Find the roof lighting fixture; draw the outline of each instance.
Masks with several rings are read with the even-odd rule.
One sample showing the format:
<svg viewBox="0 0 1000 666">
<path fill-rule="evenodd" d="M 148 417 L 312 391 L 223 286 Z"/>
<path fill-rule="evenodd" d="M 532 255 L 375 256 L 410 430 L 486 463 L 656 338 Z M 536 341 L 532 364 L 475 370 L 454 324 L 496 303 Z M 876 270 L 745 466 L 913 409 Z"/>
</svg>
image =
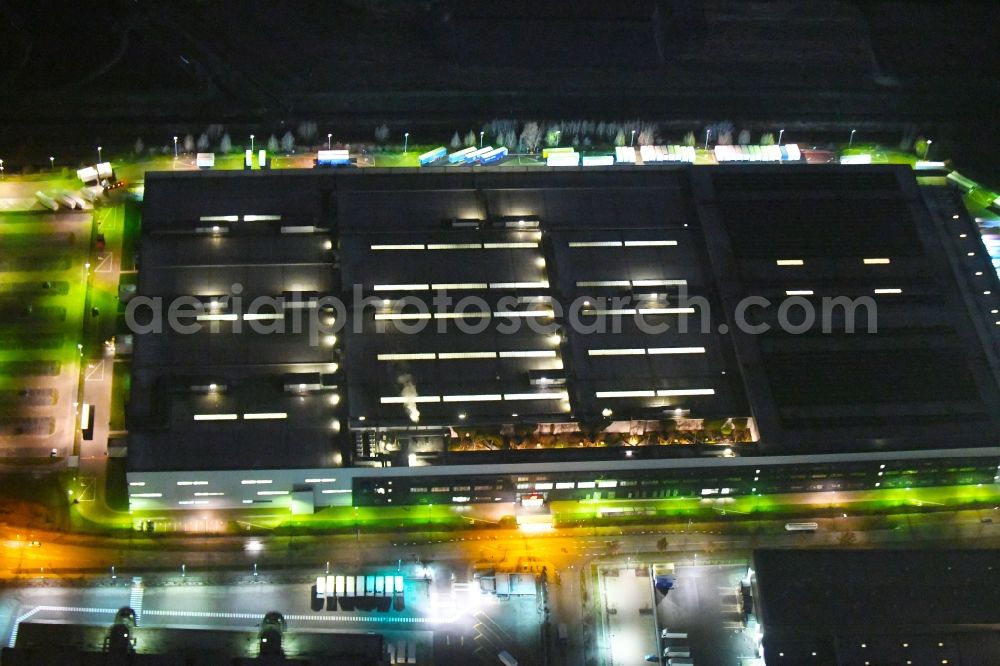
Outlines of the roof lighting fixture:
<svg viewBox="0 0 1000 666">
<path fill-rule="evenodd" d="M 864 258 L 862 262 L 866 265 L 879 265 L 890 264 L 891 262 L 889 258 Z"/>
<path fill-rule="evenodd" d="M 785 292 L 786 296 L 810 296 L 814 295 L 814 290 L 786 290 Z"/>
<path fill-rule="evenodd" d="M 805 262 L 801 259 L 776 259 L 776 265 L 781 266 L 803 266 Z"/>
<path fill-rule="evenodd" d="M 422 244 L 374 244 L 370 246 L 370 250 L 377 251 L 402 250 L 424 250 L 425 246 Z"/>
<path fill-rule="evenodd" d="M 700 354 L 706 352 L 706 348 L 701 346 L 693 346 L 691 347 L 678 347 L 656 348 L 648 348 L 647 351 L 650 355 L 677 354 Z"/>
<path fill-rule="evenodd" d="M 600 398 L 624 398 L 647 397 L 655 397 L 656 393 L 654 390 L 616 390 L 612 391 L 598 391 L 595 393 L 595 397 Z"/>
<path fill-rule="evenodd" d="M 287 418 L 287 413 L 283 412 L 264 412 L 262 413 L 247 413 L 243 414 L 243 420 L 281 420 Z"/>
<path fill-rule="evenodd" d="M 675 246 L 678 244 L 676 240 L 633 240 L 631 241 L 627 240 L 623 243 L 625 247 L 647 247 L 670 246 Z"/>
<path fill-rule="evenodd" d="M 620 349 L 592 349 L 588 350 L 588 355 L 593 356 L 616 356 L 639 355 L 645 355 L 645 349 L 641 348 L 622 348 Z"/>
<path fill-rule="evenodd" d="M 898 288 L 878 288 L 874 290 L 874 294 L 901 294 L 903 289 Z"/>
<path fill-rule="evenodd" d="M 442 396 L 442 401 L 446 403 L 451 402 L 477 402 L 498 401 L 502 400 L 502 396 L 499 394 L 465 394 L 463 395 L 446 395 Z"/>
<path fill-rule="evenodd" d="M 695 396 L 702 395 L 715 395 L 715 390 L 711 388 L 698 388 L 696 389 L 677 389 L 657 390 L 656 393 L 657 397 Z"/>
<path fill-rule="evenodd" d="M 568 399 L 568 393 L 564 391 L 560 392 L 549 392 L 527 393 L 518 393 L 504 394 L 504 399 L 509 401 L 528 400 L 563 400 Z"/>
<path fill-rule="evenodd" d="M 193 415 L 193 420 L 198 421 L 227 421 L 238 420 L 238 414 L 220 413 L 218 414 L 197 414 Z"/>
<path fill-rule="evenodd" d="M 437 403 L 441 402 L 441 396 L 382 396 L 380 399 L 381 404 L 397 404 L 420 403 Z"/>
</svg>

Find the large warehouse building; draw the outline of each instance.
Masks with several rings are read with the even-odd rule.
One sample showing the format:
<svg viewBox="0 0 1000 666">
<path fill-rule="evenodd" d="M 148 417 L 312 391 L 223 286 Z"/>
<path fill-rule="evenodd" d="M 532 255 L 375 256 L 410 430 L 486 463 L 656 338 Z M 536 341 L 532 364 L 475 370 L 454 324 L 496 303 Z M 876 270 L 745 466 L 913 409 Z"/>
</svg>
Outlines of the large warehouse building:
<svg viewBox="0 0 1000 666">
<path fill-rule="evenodd" d="M 1000 461 L 1000 287 L 972 221 L 946 186 L 919 186 L 908 167 L 754 166 L 721 167 L 659 166 L 569 169 L 477 168 L 151 174 L 147 177 L 138 294 L 129 307 L 138 322 L 129 413 L 128 477 L 133 505 L 140 508 L 288 506 L 299 512 L 333 504 L 510 502 L 529 494 L 555 498 L 643 498 L 994 483 Z"/>
</svg>

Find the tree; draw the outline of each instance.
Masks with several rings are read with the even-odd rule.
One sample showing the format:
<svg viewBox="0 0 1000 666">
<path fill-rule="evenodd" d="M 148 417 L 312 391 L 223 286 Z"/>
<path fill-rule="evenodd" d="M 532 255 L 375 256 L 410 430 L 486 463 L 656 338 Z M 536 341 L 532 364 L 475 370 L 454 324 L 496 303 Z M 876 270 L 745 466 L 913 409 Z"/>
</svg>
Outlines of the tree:
<svg viewBox="0 0 1000 666">
<path fill-rule="evenodd" d="M 643 128 L 637 135 L 636 140 L 640 146 L 645 145 L 654 145 L 656 141 L 654 132 L 652 128 Z"/>
<path fill-rule="evenodd" d="M 517 137 L 516 131 L 513 129 L 508 129 L 506 133 L 504 138 L 503 145 L 507 147 L 512 150 L 516 147 Z"/>
<path fill-rule="evenodd" d="M 843 546 L 850 546 L 856 543 L 857 539 L 856 534 L 852 531 L 845 531 L 839 535 L 838 540 L 839 544 Z"/>
<path fill-rule="evenodd" d="M 722 131 L 718 136 L 717 145 L 732 145 L 732 131 Z"/>
<path fill-rule="evenodd" d="M 775 138 L 773 133 L 766 133 L 761 136 L 760 141 L 760 145 L 775 145 Z"/>
<path fill-rule="evenodd" d="M 624 146 L 626 142 L 625 132 L 621 129 L 619 129 L 614 138 L 614 146 Z"/>
<path fill-rule="evenodd" d="M 274 153 L 278 152 L 280 146 L 278 141 L 274 134 L 271 134 L 267 142 L 266 146 L 269 153 Z"/>
<path fill-rule="evenodd" d="M 388 126 L 384 122 L 375 129 L 374 135 L 377 142 L 384 143 L 388 139 L 389 135 L 389 130 Z"/>
<path fill-rule="evenodd" d="M 202 133 L 199 137 L 197 144 L 197 149 L 201 152 L 205 152 L 209 149 L 210 145 L 210 141 L 209 137 L 207 133 Z"/>
<path fill-rule="evenodd" d="M 190 153 L 194 152 L 195 144 L 195 140 L 191 134 L 187 134 L 184 138 L 183 143 L 183 148 L 186 153 Z"/>
<path fill-rule="evenodd" d="M 694 147 L 696 144 L 696 138 L 694 132 L 690 131 L 685 134 L 682 140 L 683 145 L 690 147 Z"/>
<path fill-rule="evenodd" d="M 745 146 L 750 144 L 751 140 L 751 135 L 748 129 L 742 129 L 739 134 L 737 141 L 739 145 Z"/>
<path fill-rule="evenodd" d="M 314 139 L 318 133 L 318 128 L 316 123 L 312 121 L 301 121 L 296 128 L 296 133 L 299 137 L 299 138 L 308 143 Z"/>
<path fill-rule="evenodd" d="M 224 129 L 223 125 L 219 124 L 210 124 L 206 130 L 206 134 L 208 135 L 210 139 L 218 139 L 222 134 Z"/>
<path fill-rule="evenodd" d="M 464 141 L 465 146 L 470 147 L 475 146 L 477 142 L 476 135 L 474 131 L 470 130 L 465 136 Z"/>
<path fill-rule="evenodd" d="M 286 131 L 281 140 L 281 148 L 284 152 L 288 153 L 292 153 L 294 151 L 295 145 L 294 137 L 291 131 Z"/>
<path fill-rule="evenodd" d="M 575 148 L 579 147 L 581 143 L 580 137 L 578 134 L 573 137 L 571 144 Z"/>
<path fill-rule="evenodd" d="M 133 153 L 138 156 L 142 154 L 144 150 L 144 145 L 141 137 L 138 137 L 135 142 L 133 148 Z"/>
<path fill-rule="evenodd" d="M 533 153 L 537 151 L 541 138 L 541 129 L 537 122 L 532 121 L 525 123 L 520 136 L 520 142 L 526 152 Z"/>
<path fill-rule="evenodd" d="M 450 143 L 450 147 L 454 149 L 459 149 L 462 145 L 461 138 L 457 130 L 453 135 Z"/>
<path fill-rule="evenodd" d="M 230 136 L 228 132 L 224 133 L 220 141 L 219 148 L 220 153 L 228 153 L 232 151 L 232 144 Z"/>
</svg>

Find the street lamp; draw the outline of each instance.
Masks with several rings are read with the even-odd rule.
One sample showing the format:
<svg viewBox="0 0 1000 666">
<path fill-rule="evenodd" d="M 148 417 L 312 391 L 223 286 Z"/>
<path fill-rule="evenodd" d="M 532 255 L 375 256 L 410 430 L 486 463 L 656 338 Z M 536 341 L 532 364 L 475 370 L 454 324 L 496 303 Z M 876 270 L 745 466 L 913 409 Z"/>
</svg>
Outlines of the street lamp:
<svg viewBox="0 0 1000 666">
<path fill-rule="evenodd" d="M 408 152 L 408 140 L 409 132 L 405 132 L 404 135 L 404 153 Z"/>
<path fill-rule="evenodd" d="M 704 148 L 707 150 L 708 146 L 711 129 L 706 129 L 705 142 Z"/>
<path fill-rule="evenodd" d="M 4 169 L 4 163 L 3 159 L 0 159 L 0 179 L 3 179 Z"/>
<path fill-rule="evenodd" d="M 97 146 L 98 156 L 98 163 L 100 163 L 102 162 L 102 158 L 101 154 L 102 148 L 101 146 Z"/>
<path fill-rule="evenodd" d="M 634 128 L 632 131 L 631 129 L 630 147 L 634 146 L 635 130 Z"/>
<path fill-rule="evenodd" d="M 175 161 L 178 157 L 178 138 L 177 136 L 173 136 L 174 154 Z"/>
<path fill-rule="evenodd" d="M 849 148 L 851 148 L 853 144 L 853 139 L 856 132 L 856 129 L 852 129 L 850 135 L 849 144 Z"/>
<path fill-rule="evenodd" d="M 249 139 L 250 137 L 251 143 L 251 154 L 254 150 L 254 141 L 255 137 L 254 134 L 250 134 Z"/>
<path fill-rule="evenodd" d="M 328 141 L 327 143 L 328 145 L 328 150 L 332 148 L 331 147 L 332 133 L 328 133 L 327 137 Z"/>
<path fill-rule="evenodd" d="M 52 156 L 49 157 L 50 161 L 50 170 L 54 171 L 54 157 Z"/>
<path fill-rule="evenodd" d="M 924 152 L 924 160 L 928 159 L 930 147 L 934 140 L 928 139 L 927 138 L 926 145 Z"/>
<path fill-rule="evenodd" d="M 485 130 L 481 131 L 480 130 L 480 134 L 479 147 L 482 148 L 483 144 Z"/>
<path fill-rule="evenodd" d="M 782 129 L 780 130 L 779 131 L 779 135 L 778 139 L 777 144 L 779 147 L 781 146 L 783 133 L 786 130 Z"/>
</svg>

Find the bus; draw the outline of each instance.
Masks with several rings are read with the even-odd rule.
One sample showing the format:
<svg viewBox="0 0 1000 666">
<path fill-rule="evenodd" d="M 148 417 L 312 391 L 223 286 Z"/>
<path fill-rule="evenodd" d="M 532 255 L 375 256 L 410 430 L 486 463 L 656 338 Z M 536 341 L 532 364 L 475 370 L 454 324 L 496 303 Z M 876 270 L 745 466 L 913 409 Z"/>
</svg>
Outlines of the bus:
<svg viewBox="0 0 1000 666">
<path fill-rule="evenodd" d="M 445 157 L 447 154 L 447 149 L 443 146 L 441 146 L 422 154 L 418 158 L 418 162 L 421 166 L 425 166 L 434 162 L 441 158 Z"/>
<path fill-rule="evenodd" d="M 487 146 L 482 148 L 477 149 L 467 155 L 465 160 L 465 164 L 474 164 L 480 160 L 482 156 L 492 151 L 494 147 L 490 146 Z"/>
<path fill-rule="evenodd" d="M 785 524 L 785 529 L 788 531 L 816 531 L 819 527 L 816 522 L 790 522 Z"/>
<path fill-rule="evenodd" d="M 499 147 L 481 156 L 481 164 L 485 165 L 488 164 L 498 162 L 508 155 L 508 149 L 505 147 Z"/>
<path fill-rule="evenodd" d="M 448 155 L 448 162 L 451 164 L 461 164 L 465 163 L 467 156 L 478 149 L 474 145 L 455 152 Z"/>
</svg>

